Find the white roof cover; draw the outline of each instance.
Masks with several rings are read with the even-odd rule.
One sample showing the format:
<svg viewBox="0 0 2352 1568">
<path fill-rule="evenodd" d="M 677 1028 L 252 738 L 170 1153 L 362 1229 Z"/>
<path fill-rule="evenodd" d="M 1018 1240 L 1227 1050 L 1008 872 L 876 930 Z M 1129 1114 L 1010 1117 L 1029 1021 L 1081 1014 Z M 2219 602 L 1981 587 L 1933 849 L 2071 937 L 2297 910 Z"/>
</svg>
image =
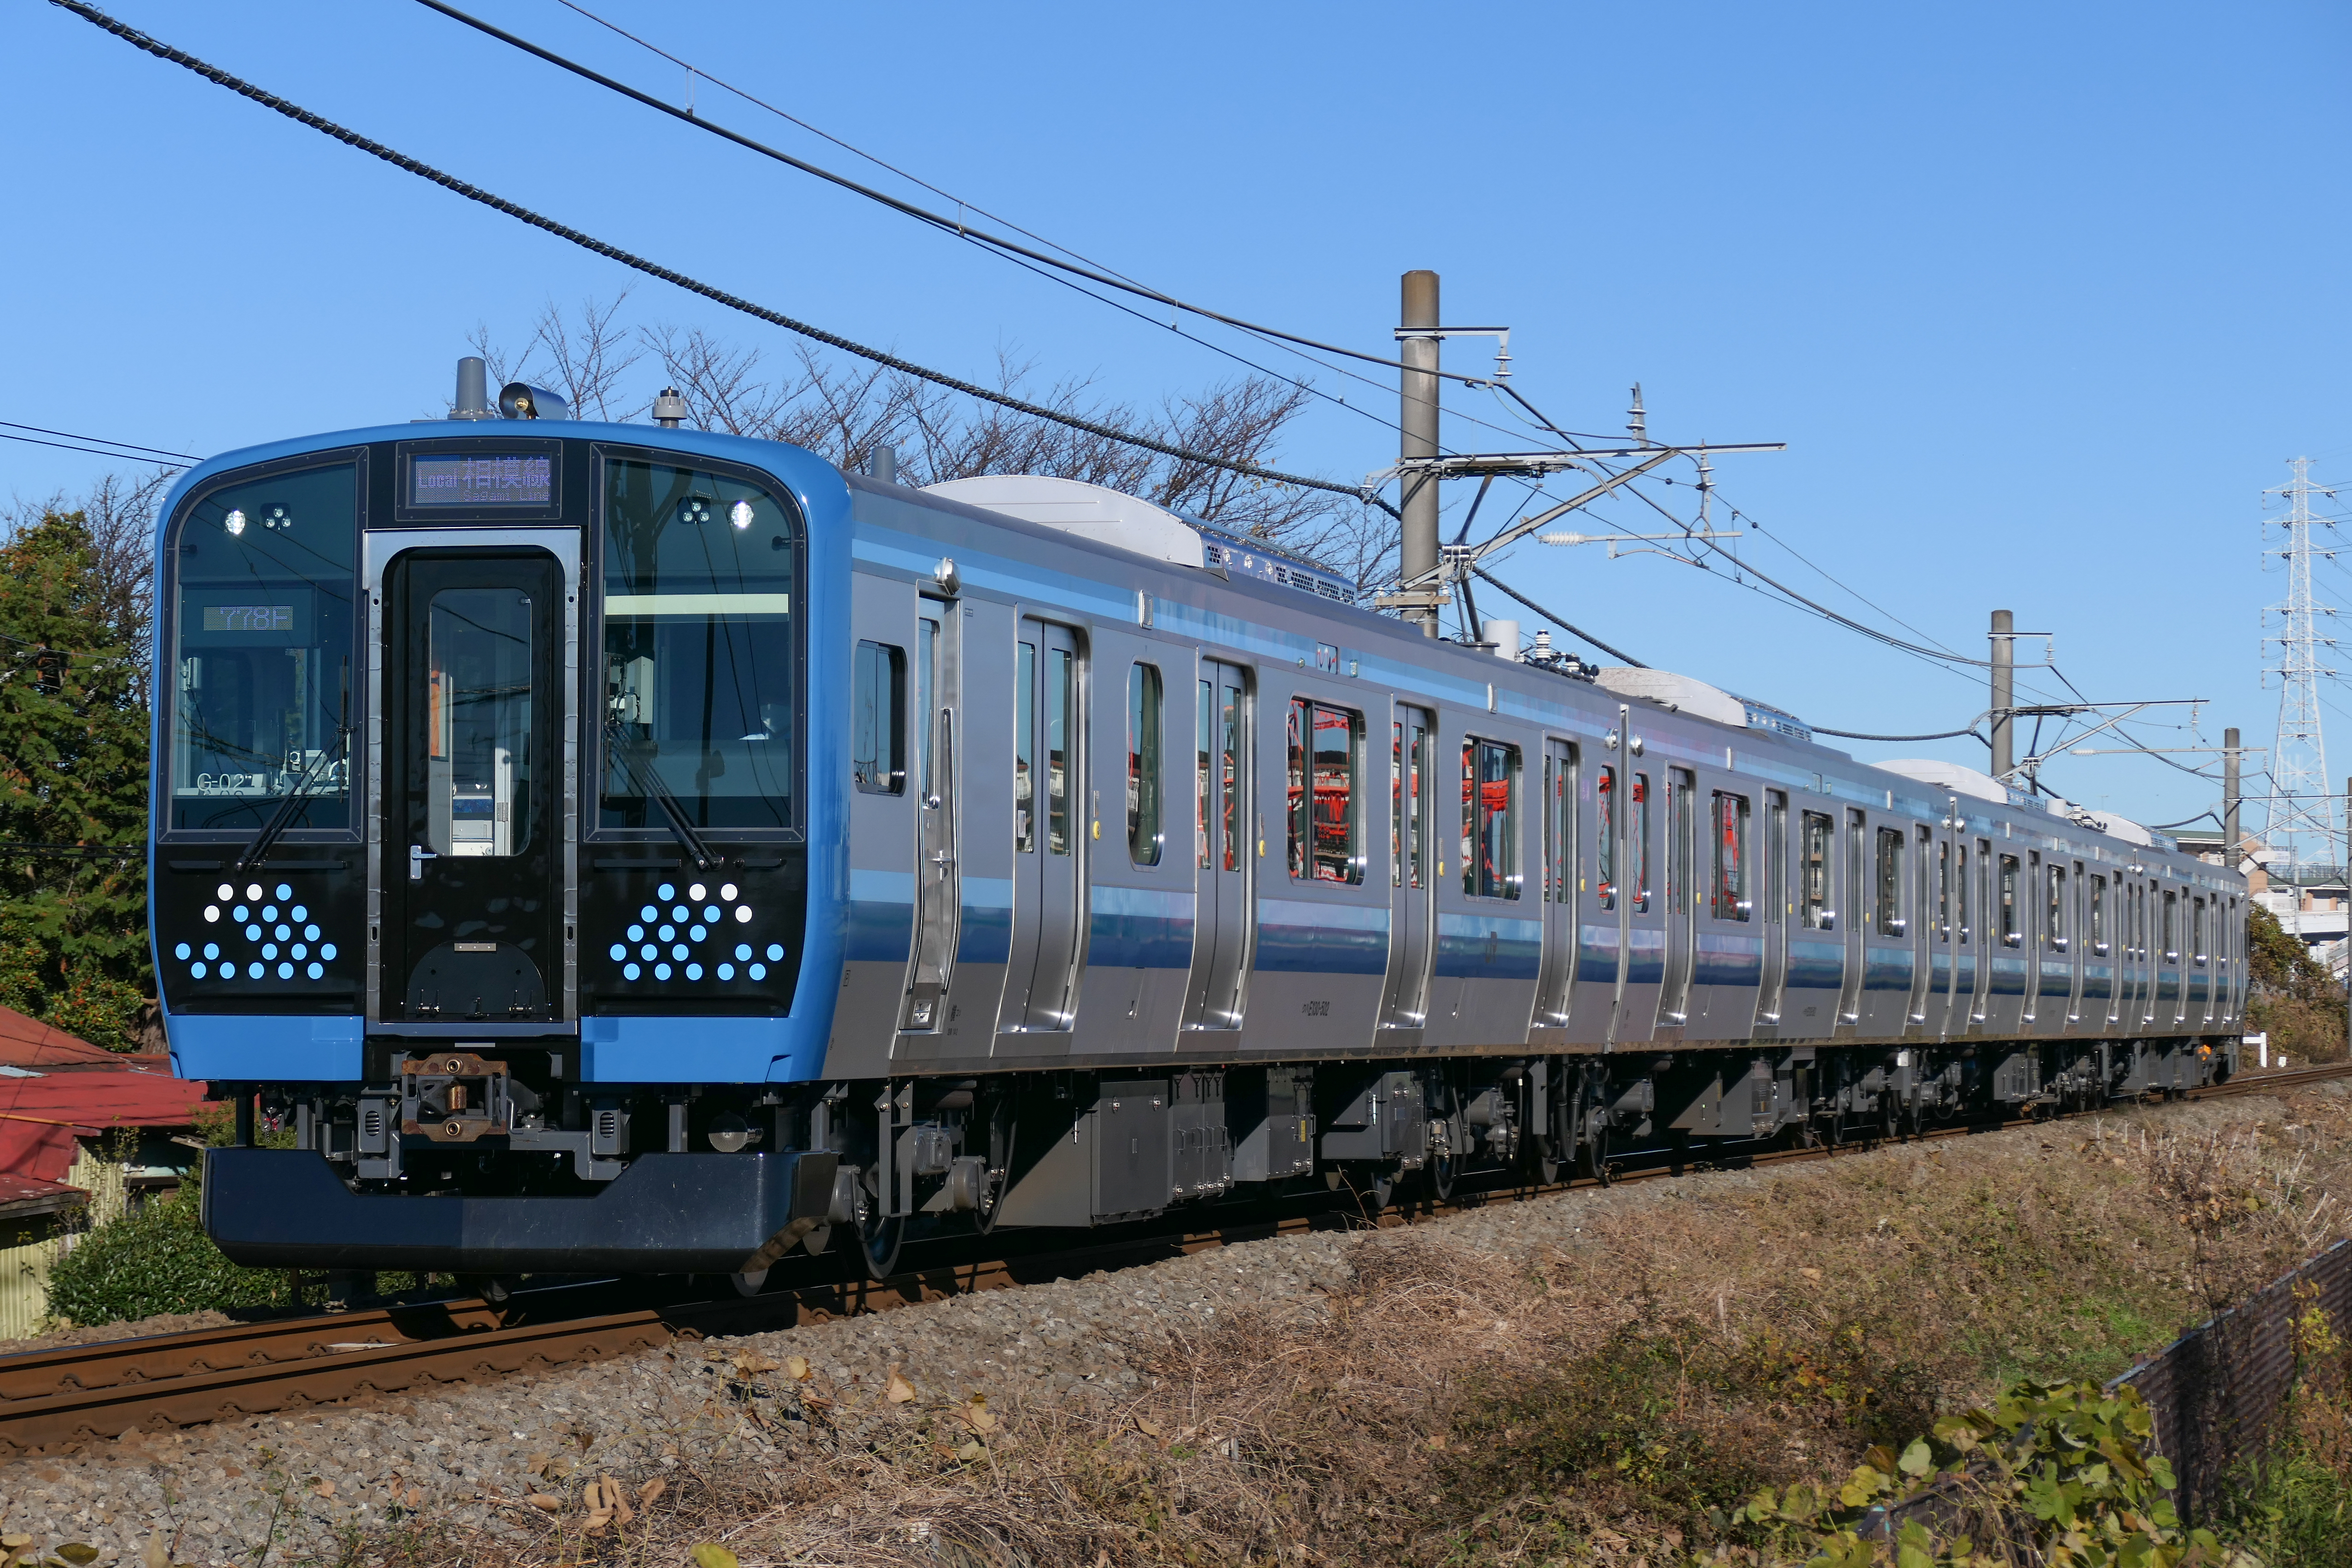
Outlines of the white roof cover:
<svg viewBox="0 0 2352 1568">
<path fill-rule="evenodd" d="M 2009 799 L 2008 791 L 1993 777 L 1961 764 L 1931 759 L 1901 759 L 1871 763 L 1883 770 L 1960 795 L 2006 805 Z"/>
<path fill-rule="evenodd" d="M 1744 702 L 1696 679 L 1666 671 L 1630 667 L 1603 667 L 1596 672 L 1595 682 L 1602 689 L 1625 697 L 1647 700 L 1675 710 L 1738 728 L 1748 727 L 1748 712 Z"/>
<path fill-rule="evenodd" d="M 1139 498 L 1085 481 L 1042 476 L 986 476 L 943 482 L 925 488 L 927 493 L 1073 533 L 1150 558 L 1198 568 L 1205 564 L 1202 536 L 1175 514 Z"/>
</svg>

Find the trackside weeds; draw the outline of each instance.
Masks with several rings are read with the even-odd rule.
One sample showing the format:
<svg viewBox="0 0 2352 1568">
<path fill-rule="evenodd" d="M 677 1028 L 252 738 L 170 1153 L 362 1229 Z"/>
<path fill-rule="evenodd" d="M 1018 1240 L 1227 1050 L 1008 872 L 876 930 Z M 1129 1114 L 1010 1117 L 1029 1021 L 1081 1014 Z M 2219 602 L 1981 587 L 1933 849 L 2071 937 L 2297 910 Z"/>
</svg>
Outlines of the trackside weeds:
<svg viewBox="0 0 2352 1568">
<path fill-rule="evenodd" d="M 1285 1237 L 1072 1280 L 350 1407 L 131 1437 L 0 1468 L 0 1524 L 14 1559 L 88 1545 L 90 1563 L 503 1567 L 595 1563 L 733 1564 L 1588 1563 L 1647 1568 L 1720 1554 L 1752 1562 L 1788 1523 L 1757 1515 L 1759 1489 L 1785 1513 L 1792 1487 L 1836 1490 L 1876 1447 L 1897 1458 L 1958 1412 L 1990 1409 L 2017 1378 L 2102 1381 L 2333 1238 L 2352 1161 L 2352 1101 L 2323 1087 L 1906 1145 L 1757 1173 L 1726 1172 L 1494 1205 L 1398 1230 Z"/>
</svg>

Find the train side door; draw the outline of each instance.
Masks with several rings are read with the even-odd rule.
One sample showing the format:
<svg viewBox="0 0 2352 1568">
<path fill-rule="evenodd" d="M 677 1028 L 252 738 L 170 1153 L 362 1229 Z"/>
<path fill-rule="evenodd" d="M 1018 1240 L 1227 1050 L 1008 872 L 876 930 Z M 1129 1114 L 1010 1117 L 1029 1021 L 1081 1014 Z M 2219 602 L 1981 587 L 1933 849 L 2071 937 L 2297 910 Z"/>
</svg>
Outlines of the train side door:
<svg viewBox="0 0 2352 1568">
<path fill-rule="evenodd" d="M 1681 1028 L 1687 1023 L 1693 976 L 1696 911 L 1699 900 L 1696 782 L 1693 773 L 1669 766 L 1666 775 L 1664 881 L 1664 973 L 1657 1016 L 1658 1028 Z"/>
<path fill-rule="evenodd" d="M 1250 674 L 1240 667 L 1203 659 L 1198 682 L 1196 710 L 1196 776 L 1197 868 L 1194 944 L 1183 1022 L 1187 1029 L 1236 1030 L 1243 1025 L 1255 926 L 1255 878 L 1259 844 L 1254 807 L 1256 726 Z"/>
<path fill-rule="evenodd" d="M 2150 889 L 2150 902 L 2158 906 L 2156 953 L 2156 1007 L 2151 1021 L 2159 1028 L 2168 1028 L 2178 1024 L 2183 1008 L 2180 962 L 2180 896 L 2175 889 Z"/>
<path fill-rule="evenodd" d="M 1433 954 L 1433 902 L 1436 871 L 1433 825 L 1435 738 L 1433 716 L 1426 710 L 1401 705 L 1395 709 L 1391 727 L 1391 936 L 1381 1018 L 1382 1028 L 1422 1028 L 1426 1023 Z"/>
<path fill-rule="evenodd" d="M 564 773 L 566 643 L 576 622 L 576 591 L 566 570 L 548 550 L 418 550 L 393 556 L 383 581 L 383 905 L 380 1005 L 386 1020 L 500 1024 L 557 1019 L 566 1015 Z M 279 942 L 304 939 L 298 913 L 274 931 Z"/>
<path fill-rule="evenodd" d="M 1763 953 L 1754 1025 L 1759 1033 L 1778 1028 L 1784 1004 L 1789 952 L 1789 919 L 1794 909 L 1789 879 L 1790 852 L 1788 795 L 1784 791 L 1766 789 L 1760 843 L 1762 852 L 1761 886 L 1754 902 L 1762 921 Z"/>
<path fill-rule="evenodd" d="M 1870 918 L 1869 891 L 1869 828 L 1864 812 L 1851 808 L 1847 811 L 1843 849 L 1843 961 L 1838 1026 L 1848 1030 L 1860 1020 L 1866 951 L 1865 935 Z"/>
<path fill-rule="evenodd" d="M 1916 1034 L 1928 1023 L 1928 1001 L 1934 962 L 1938 956 L 1936 941 L 1937 916 L 1933 898 L 1934 860 L 1938 847 L 1932 828 L 1916 825 L 1912 831 L 1909 900 L 1912 968 L 1906 1017 L 1906 1034 Z"/>
<path fill-rule="evenodd" d="M 1083 677 L 1082 653 L 1074 632 L 1063 626 L 1024 618 L 1015 649 L 1013 825 L 1014 847 L 1013 932 L 999 1026 L 1004 1032 L 1067 1031 L 1073 1023 L 1082 929 L 1079 914 L 1084 858 L 1084 813 L 1080 807 Z"/>
<path fill-rule="evenodd" d="M 1543 834 L 1542 946 L 1534 1025 L 1540 1027 L 1562 1027 L 1569 1024 L 1576 965 L 1580 882 L 1577 851 L 1578 751 L 1563 741 L 1549 741 L 1545 747 L 1540 805 Z"/>
<path fill-rule="evenodd" d="M 951 981 L 961 900 L 957 837 L 958 677 L 951 644 L 958 622 L 951 604 L 925 596 L 919 602 L 913 674 L 913 713 L 916 773 L 916 940 L 899 1026 L 910 1032 L 938 1029 Z"/>
<path fill-rule="evenodd" d="M 1955 831 L 1951 837 L 1951 968 L 1946 1034 L 1961 1036 L 1974 1021 L 1980 910 L 1973 895 L 1976 863 L 1967 839 Z M 1964 822 L 1955 804 L 1953 815 L 1956 827 Z"/>
</svg>

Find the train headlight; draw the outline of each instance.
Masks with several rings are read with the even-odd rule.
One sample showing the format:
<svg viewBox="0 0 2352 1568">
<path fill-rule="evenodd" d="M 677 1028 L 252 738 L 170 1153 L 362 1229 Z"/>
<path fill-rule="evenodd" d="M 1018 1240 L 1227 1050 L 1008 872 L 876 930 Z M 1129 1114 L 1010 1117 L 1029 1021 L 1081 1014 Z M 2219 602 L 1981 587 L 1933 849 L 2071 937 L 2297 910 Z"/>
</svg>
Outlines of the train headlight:
<svg viewBox="0 0 2352 1568">
<path fill-rule="evenodd" d="M 223 525 L 226 531 L 232 537 L 240 537 L 244 531 L 247 524 L 246 514 L 240 510 L 232 510 L 224 520 Z"/>
<path fill-rule="evenodd" d="M 742 1118 L 731 1112 L 723 1112 L 712 1119 L 707 1133 L 707 1142 L 716 1152 L 730 1153 L 740 1152 L 749 1142 L 750 1129 Z"/>
<path fill-rule="evenodd" d="M 739 531 L 750 529 L 754 519 L 754 510 L 747 500 L 739 500 L 731 507 L 729 513 L 730 521 Z"/>
</svg>

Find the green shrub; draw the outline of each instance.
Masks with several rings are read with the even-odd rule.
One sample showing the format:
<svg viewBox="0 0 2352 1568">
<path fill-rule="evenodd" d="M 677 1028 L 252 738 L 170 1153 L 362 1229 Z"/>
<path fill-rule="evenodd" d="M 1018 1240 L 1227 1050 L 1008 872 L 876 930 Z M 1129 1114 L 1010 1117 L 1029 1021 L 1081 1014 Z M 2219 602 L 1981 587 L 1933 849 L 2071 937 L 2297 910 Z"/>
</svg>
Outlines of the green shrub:
<svg viewBox="0 0 2352 1568">
<path fill-rule="evenodd" d="M 136 1320 L 157 1315 L 288 1305 L 293 1300 L 285 1271 L 239 1267 L 229 1260 L 201 1229 L 199 1189 L 193 1183 L 173 1196 L 153 1202 L 89 1230 L 53 1268 L 47 1290 L 50 1313 L 83 1325 Z"/>
</svg>

